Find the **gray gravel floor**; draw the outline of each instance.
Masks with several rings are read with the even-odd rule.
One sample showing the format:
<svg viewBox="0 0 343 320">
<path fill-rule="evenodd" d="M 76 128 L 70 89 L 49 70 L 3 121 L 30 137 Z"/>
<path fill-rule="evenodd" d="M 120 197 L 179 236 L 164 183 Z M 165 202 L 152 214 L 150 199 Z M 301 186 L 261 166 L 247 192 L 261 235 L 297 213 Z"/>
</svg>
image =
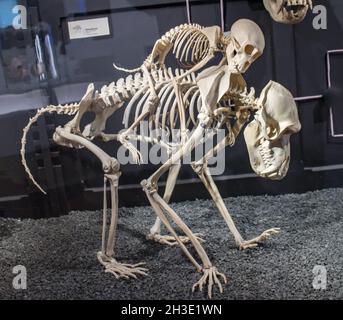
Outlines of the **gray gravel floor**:
<svg viewBox="0 0 343 320">
<path fill-rule="evenodd" d="M 72 212 L 67 216 L 42 220 L 24 220 L 0 219 L 0 298 L 5 299 L 205 299 L 206 295 L 200 292 L 192 293 L 190 289 L 200 276 L 177 247 L 168 247 L 146 240 L 145 236 L 154 220 L 154 215 L 149 207 L 120 208 L 119 231 L 117 249 L 118 261 L 133 262 L 145 261 L 149 269 L 149 275 L 135 280 L 117 280 L 110 274 L 104 273 L 96 258 L 96 253 L 99 248 L 101 227 L 101 211 Z M 184 202 L 172 205 L 175 210 L 181 214 L 194 232 L 200 232 L 206 235 L 204 246 L 210 258 L 220 271 L 226 274 L 229 279 L 222 296 L 216 290 L 214 298 L 219 299 L 343 299 L 343 189 L 329 189 L 303 194 L 291 194 L 274 197 L 270 196 L 227 198 L 225 202 L 244 237 L 251 238 L 270 227 L 282 227 L 282 233 L 274 237 L 261 247 L 247 251 L 240 251 L 235 248 L 233 239 L 211 201 L 203 200 Z M 17 291 L 12 288 L 12 267 L 18 264 L 26 266 L 28 275 L 28 286 L 26 290 Z M 314 275 L 312 271 L 315 265 L 324 265 L 327 269 L 327 290 L 315 290 L 312 285 Z"/>
</svg>

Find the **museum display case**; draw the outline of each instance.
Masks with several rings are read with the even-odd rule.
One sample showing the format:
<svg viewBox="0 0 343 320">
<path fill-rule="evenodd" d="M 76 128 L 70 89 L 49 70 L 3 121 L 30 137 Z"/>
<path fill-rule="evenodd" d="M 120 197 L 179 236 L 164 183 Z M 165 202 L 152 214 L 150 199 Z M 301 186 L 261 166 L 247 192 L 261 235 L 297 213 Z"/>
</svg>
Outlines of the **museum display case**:
<svg viewBox="0 0 343 320">
<path fill-rule="evenodd" d="M 97 88 L 126 74 L 112 67 L 113 61 L 120 66 L 133 67 L 139 66 L 153 48 L 154 41 L 174 26 L 188 22 L 187 6 L 184 1 L 45 1 L 30 1 L 26 2 L 3 1 L 1 13 L 1 128 L 3 137 L 1 151 L 2 174 L 0 178 L 1 197 L 0 214 L 4 216 L 25 216 L 38 217 L 65 214 L 71 209 L 97 208 L 101 199 L 101 170 L 93 157 L 82 151 L 66 150 L 50 142 L 55 127 L 66 122 L 66 117 L 49 114 L 38 121 L 27 142 L 28 158 L 33 170 L 50 194 L 44 198 L 28 181 L 19 159 L 19 143 L 25 122 L 36 110 L 49 104 L 61 104 L 75 102 L 83 96 L 89 82 L 93 82 Z M 298 100 L 299 111 L 303 129 L 300 134 L 294 137 L 291 166 L 288 177 L 279 184 L 277 190 L 270 182 L 255 178 L 251 170 L 244 143 L 239 138 L 235 147 L 226 154 L 224 178 L 219 181 L 226 196 L 241 194 L 242 190 L 247 194 L 298 192 L 339 185 L 340 173 L 340 90 L 329 89 L 328 76 L 329 71 L 331 87 L 340 88 L 341 53 L 334 51 L 341 47 L 340 40 L 335 33 L 313 27 L 314 13 L 309 13 L 302 24 L 287 25 L 273 21 L 261 2 L 255 1 L 226 1 L 223 12 L 218 1 L 192 1 L 189 12 L 193 22 L 206 26 L 224 24 L 224 29 L 228 30 L 234 21 L 242 17 L 252 19 L 260 25 L 265 35 L 267 45 L 263 56 L 245 76 L 246 82 L 260 92 L 270 79 L 284 84 Z M 139 196 L 139 182 L 155 169 L 149 163 L 137 168 L 129 164 L 125 168 L 125 174 L 120 178 L 123 185 L 121 201 L 126 206 L 146 203 L 144 196 Z M 183 190 L 175 195 L 178 200 L 195 198 L 183 186 L 191 186 L 199 189 L 199 196 L 205 196 L 192 170 L 183 167 L 180 177 L 185 184 L 179 186 Z M 328 22 L 333 30 L 340 30 L 342 21 L 339 14 L 341 7 L 340 1 L 330 1 L 325 8 L 332 17 Z M 20 20 L 20 13 L 11 12 L 16 5 L 25 5 L 26 29 L 15 29 L 11 24 Z M 78 29 L 94 23 L 95 31 L 91 27 L 88 35 L 78 36 Z M 119 114 L 107 124 L 109 129 L 121 127 Z M 226 187 L 226 182 L 234 178 L 238 185 L 234 190 Z M 324 95 L 333 105 L 329 108 L 325 102 Z M 117 146 L 103 146 L 107 150 Z"/>
</svg>

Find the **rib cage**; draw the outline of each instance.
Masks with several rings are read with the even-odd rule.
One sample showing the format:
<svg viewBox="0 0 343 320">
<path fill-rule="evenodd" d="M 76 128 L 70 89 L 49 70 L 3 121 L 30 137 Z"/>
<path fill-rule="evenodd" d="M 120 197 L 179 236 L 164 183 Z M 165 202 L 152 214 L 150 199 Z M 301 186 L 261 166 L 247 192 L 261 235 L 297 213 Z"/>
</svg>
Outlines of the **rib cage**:
<svg viewBox="0 0 343 320">
<path fill-rule="evenodd" d="M 133 78 L 131 74 L 125 79 L 123 78 L 102 87 L 100 93 L 96 92 L 96 97 L 97 104 L 101 103 L 104 107 L 108 108 L 116 106 L 122 106 L 124 102 L 128 102 L 125 108 L 122 122 L 127 129 L 146 109 L 150 94 L 151 94 L 147 78 L 141 72 L 135 74 Z M 178 116 L 178 110 L 174 88 L 172 79 L 187 72 L 181 69 L 169 69 L 160 69 L 151 73 L 155 83 L 155 89 L 159 99 L 159 103 L 154 114 L 149 119 L 149 123 L 150 129 L 168 129 L 172 129 L 176 127 Z M 201 105 L 200 100 L 200 95 L 196 85 L 195 74 L 191 74 L 182 79 L 180 87 L 187 108 L 192 101 L 191 115 L 187 125 L 196 123 L 196 114 Z"/>
<path fill-rule="evenodd" d="M 210 46 L 209 41 L 205 34 L 200 31 L 204 28 L 197 24 L 184 24 L 171 29 L 167 32 L 156 42 L 152 53 L 147 60 L 151 60 L 153 63 L 157 57 L 159 62 L 163 66 L 165 57 L 172 48 L 176 59 L 182 67 L 189 68 L 201 61 L 208 53 Z"/>
<path fill-rule="evenodd" d="M 129 75 L 126 79 L 122 78 L 117 81 L 102 87 L 100 94 L 96 93 L 97 97 L 96 104 L 103 103 L 105 108 L 122 107 L 126 101 L 125 109 L 122 121 L 124 128 L 128 129 L 149 106 L 149 98 L 152 93 L 148 81 L 144 73 L 140 72 L 133 76 Z M 159 102 L 149 118 L 146 118 L 149 128 L 149 135 L 153 132 L 169 132 L 174 129 L 180 129 L 182 126 L 180 122 L 179 109 L 172 79 L 185 73 L 187 70 L 179 69 L 164 68 L 152 71 L 151 75 L 154 81 L 154 86 Z M 184 110 L 186 122 L 184 125 L 189 130 L 198 123 L 197 117 L 202 105 L 200 91 L 196 82 L 196 75 L 192 73 L 183 78 L 178 86 L 184 103 L 185 110 Z M 219 103 L 217 107 L 229 107 L 229 100 L 234 99 L 251 104 L 248 92 L 236 87 L 229 89 L 230 93 Z M 132 134 L 144 135 L 148 132 L 143 131 L 142 123 L 133 129 Z"/>
<path fill-rule="evenodd" d="M 176 58 L 183 67 L 189 68 L 196 64 L 200 61 L 208 54 L 210 46 L 207 37 L 203 34 L 198 26 L 187 29 L 183 30 L 177 34 L 173 48 L 173 52 Z"/>
</svg>

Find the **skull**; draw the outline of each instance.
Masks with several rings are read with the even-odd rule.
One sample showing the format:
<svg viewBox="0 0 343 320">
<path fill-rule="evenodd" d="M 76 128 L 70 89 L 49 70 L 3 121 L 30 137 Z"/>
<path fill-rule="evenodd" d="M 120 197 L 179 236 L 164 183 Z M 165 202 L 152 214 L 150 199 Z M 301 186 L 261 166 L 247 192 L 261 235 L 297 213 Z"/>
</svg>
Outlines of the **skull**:
<svg viewBox="0 0 343 320">
<path fill-rule="evenodd" d="M 227 46 L 226 50 L 226 54 L 228 62 L 229 69 L 234 73 L 245 73 L 250 66 L 257 58 L 261 56 L 265 47 L 265 41 L 263 33 L 259 26 L 254 22 L 250 20 L 246 19 L 240 19 L 233 24 L 231 28 L 230 36 L 230 40 Z"/>
<path fill-rule="evenodd" d="M 305 17 L 307 13 L 309 7 L 312 8 L 312 0 L 263 0 L 264 5 L 266 9 L 270 14 L 273 19 L 277 22 L 288 24 L 295 24 L 301 22 Z"/>
<path fill-rule="evenodd" d="M 255 113 L 255 119 L 245 128 L 244 135 L 248 151 L 251 165 L 254 171 L 260 176 L 274 180 L 279 180 L 285 177 L 288 170 L 290 159 L 290 136 L 300 131 L 301 127 L 295 102 L 290 92 L 280 84 L 270 81 L 263 90 L 257 103 L 262 107 Z"/>
</svg>

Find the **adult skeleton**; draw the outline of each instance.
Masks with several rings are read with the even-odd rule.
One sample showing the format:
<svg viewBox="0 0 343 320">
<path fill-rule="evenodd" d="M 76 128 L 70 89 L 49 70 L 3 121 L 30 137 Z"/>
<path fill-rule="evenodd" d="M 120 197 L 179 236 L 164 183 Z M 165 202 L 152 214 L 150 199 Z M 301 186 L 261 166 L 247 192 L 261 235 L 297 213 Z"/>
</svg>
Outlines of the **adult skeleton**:
<svg viewBox="0 0 343 320">
<path fill-rule="evenodd" d="M 217 285 L 222 293 L 221 280 L 226 282 L 226 277 L 213 266 L 201 244 L 200 235 L 194 234 L 172 208 L 168 204 L 173 191 L 180 168 L 180 161 L 204 140 L 208 129 L 226 126 L 229 134 L 201 159 L 192 163 L 192 167 L 207 188 L 234 237 L 239 249 L 253 248 L 270 236 L 279 232 L 277 228 L 267 230 L 257 237 L 247 241 L 243 240 L 232 219 L 210 174 L 207 163 L 212 156 L 227 146 L 232 146 L 252 112 L 256 112 L 255 120 L 247 127 L 245 136 L 252 166 L 255 172 L 267 178 L 280 179 L 286 174 L 289 162 L 289 136 L 301 129 L 294 101 L 289 92 L 279 84 L 271 82 L 266 86 L 259 99 L 255 98 L 253 88 L 249 92 L 242 75 L 263 52 L 265 44 L 263 33 L 255 23 L 242 18 L 232 25 L 230 36 L 225 37 L 218 27 L 203 28 L 198 25 L 185 24 L 170 30 L 155 45 L 151 54 L 140 68 L 124 71 L 137 72 L 134 78 L 130 76 L 102 88 L 100 93 L 94 90 L 94 85 L 90 85 L 80 103 L 66 106 L 50 106 L 39 110 L 24 129 L 21 152 L 23 164 L 33 182 L 42 190 L 32 176 L 25 160 L 25 148 L 27 132 L 34 121 L 44 112 L 54 112 L 66 114 L 75 114 L 74 118 L 63 127 L 57 127 L 53 140 L 60 145 L 77 148 L 85 147 L 95 154 L 102 163 L 104 174 L 104 199 L 102 248 L 98 255 L 99 262 L 105 266 L 105 271 L 113 273 L 117 278 L 145 274 L 146 270 L 139 264 L 132 265 L 120 263 L 114 258 L 114 248 L 118 214 L 118 181 L 120 174 L 120 166 L 117 160 L 107 154 L 91 141 L 97 137 L 105 141 L 116 140 L 123 144 L 130 152 L 136 162 L 140 162 L 141 155 L 130 141 L 137 140 L 158 144 L 169 152 L 170 157 L 155 173 L 141 183 L 149 201 L 158 217 L 147 238 L 169 245 L 178 244 L 197 270 L 203 274 L 199 281 L 193 286 L 193 290 L 197 287 L 201 289 L 208 283 L 208 294 L 211 298 L 213 285 Z M 146 135 L 139 130 L 142 122 L 147 119 L 151 128 L 173 131 L 178 125 L 181 133 L 180 143 L 172 146 L 158 135 Z M 106 134 L 104 131 L 107 119 L 127 102 L 123 120 L 126 130 L 119 134 Z M 187 66 L 190 70 L 167 69 L 164 65 L 165 57 L 172 48 L 179 63 Z M 108 181 L 110 185 L 111 195 L 111 220 L 107 236 L 106 186 Z M 79 121 L 88 110 L 96 114 L 93 122 L 87 125 L 81 134 Z M 161 176 L 168 171 L 168 176 L 163 199 L 158 193 L 158 182 Z M 206 68 L 196 75 L 217 53 L 224 55 L 218 66 Z M 187 241 L 191 243 L 199 256 L 201 264 L 195 259 L 185 245 Z M 184 232 L 185 236 L 178 236 L 169 220 L 173 221 Z M 172 235 L 161 235 L 161 222 Z M 132 122 L 131 121 L 134 105 L 136 109 Z M 229 99 L 234 101 L 234 106 L 228 104 Z M 273 112 L 273 105 L 278 105 L 275 112 Z M 194 128 L 191 134 L 187 134 L 190 128 Z"/>
</svg>

